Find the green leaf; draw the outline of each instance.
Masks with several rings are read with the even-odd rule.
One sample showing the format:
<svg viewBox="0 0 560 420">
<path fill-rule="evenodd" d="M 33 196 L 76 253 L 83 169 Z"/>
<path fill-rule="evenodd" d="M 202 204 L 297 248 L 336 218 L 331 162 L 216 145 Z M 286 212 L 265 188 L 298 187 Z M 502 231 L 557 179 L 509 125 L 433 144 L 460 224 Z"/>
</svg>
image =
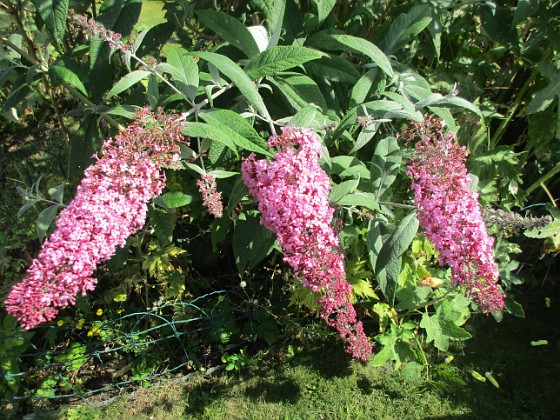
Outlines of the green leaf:
<svg viewBox="0 0 560 420">
<path fill-rule="evenodd" d="M 175 82 L 177 87 L 186 97 L 192 101 L 195 100 L 199 83 L 199 75 L 197 63 L 187 50 L 180 48 L 175 48 L 170 50 L 167 56 L 167 62 L 173 69 L 171 74 Z"/>
<path fill-rule="evenodd" d="M 317 17 L 318 21 L 318 24 L 322 23 L 328 16 L 331 12 L 335 4 L 336 4 L 336 0 L 312 0 Z"/>
<path fill-rule="evenodd" d="M 359 179 L 345 181 L 339 184 L 335 184 L 332 188 L 329 194 L 329 202 L 335 204 L 337 203 L 355 189 L 358 185 Z"/>
<path fill-rule="evenodd" d="M 9 95 L 4 104 L 3 107 L 4 110 L 8 110 L 15 107 L 26 98 L 32 91 L 26 81 L 26 76 L 22 76 L 13 83 Z"/>
<path fill-rule="evenodd" d="M 248 29 L 238 20 L 232 16 L 219 11 L 207 10 L 197 10 L 195 12 L 199 20 L 208 28 L 220 36 L 224 40 L 246 54 L 250 58 L 260 53 L 259 49 L 253 37 Z"/>
<path fill-rule="evenodd" d="M 437 314 L 431 316 L 427 313 L 424 313 L 420 322 L 420 326 L 426 330 L 427 335 L 426 342 L 429 343 L 433 341 L 436 348 L 442 351 L 447 351 L 449 346 L 450 339 L 465 340 L 471 337 L 471 334 L 464 329 L 458 326 L 453 322 L 443 319 Z"/>
<path fill-rule="evenodd" d="M 117 82 L 111 89 L 107 94 L 107 99 L 119 94 L 126 90 L 135 84 L 149 76 L 151 73 L 145 70 L 136 70 L 129 73 Z"/>
<path fill-rule="evenodd" d="M 408 360 L 414 359 L 414 353 L 409 343 L 409 339 L 413 337 L 409 331 L 399 326 L 392 324 L 390 330 L 375 338 L 383 345 L 382 350 L 374 356 L 372 363 L 375 366 L 382 366 L 391 361 L 395 361 L 395 368 L 398 369 L 402 363 Z"/>
<path fill-rule="evenodd" d="M 68 8 L 69 0 L 32 0 L 41 18 L 45 25 L 48 32 L 53 39 L 55 44 L 58 48 L 62 48 L 62 40 L 66 31 L 66 23 L 68 12 Z"/>
<path fill-rule="evenodd" d="M 305 66 L 308 73 L 320 78 L 324 78 L 330 81 L 337 82 L 354 84 L 361 76 L 359 71 L 347 59 L 334 55 L 329 54 L 328 57 L 324 57 L 314 61 L 308 62 Z"/>
<path fill-rule="evenodd" d="M 195 137 L 206 138 L 220 143 L 224 145 L 232 150 L 237 154 L 237 149 L 234 142 L 230 138 L 227 133 L 222 130 L 214 125 L 204 123 L 194 122 L 186 122 L 183 126 L 183 134 L 191 137 Z"/>
<path fill-rule="evenodd" d="M 66 83 L 74 87 L 78 90 L 87 98 L 89 95 L 87 90 L 80 77 L 69 68 L 65 66 L 54 65 L 48 68 L 49 75 L 54 85 Z"/>
<path fill-rule="evenodd" d="M 355 206 L 367 208 L 373 211 L 379 211 L 379 206 L 373 194 L 365 192 L 356 192 L 348 194 L 342 198 L 337 202 L 337 205 L 342 206 Z"/>
<path fill-rule="evenodd" d="M 232 81 L 250 104 L 254 106 L 257 112 L 269 121 L 271 119 L 267 109 L 261 96 L 259 93 L 255 84 L 243 70 L 237 64 L 227 57 L 222 55 L 210 52 L 197 52 L 193 54 L 207 61 L 217 67 L 220 71 L 222 73 Z"/>
<path fill-rule="evenodd" d="M 327 105 L 320 89 L 314 80 L 305 75 L 295 75 L 281 79 L 271 80 L 269 81 L 279 87 L 280 91 L 288 100 L 293 107 L 297 110 L 304 108 L 310 104 L 314 104 L 318 106 L 323 110 L 327 110 Z"/>
<path fill-rule="evenodd" d="M 549 63 L 540 63 L 538 67 L 543 76 L 550 80 L 550 81 L 546 87 L 536 92 L 533 96 L 531 101 L 528 105 L 526 109 L 527 114 L 532 114 L 543 111 L 555 102 L 560 106 L 560 71 L 557 66 L 555 66 Z M 560 139 L 560 118 L 557 118 L 556 137 Z M 560 111 L 558 113 L 560 116 Z"/>
<path fill-rule="evenodd" d="M 376 263 L 375 270 L 377 273 L 392 261 L 401 257 L 402 255 L 410 245 L 415 236 L 419 226 L 419 223 L 415 212 L 413 211 L 403 219 L 397 228 L 383 244 L 383 245 L 379 252 Z"/>
<path fill-rule="evenodd" d="M 538 11 L 539 7 L 539 0 L 518 0 L 515 10 L 511 25 L 511 30 L 515 30 L 515 27 Z"/>
<path fill-rule="evenodd" d="M 18 211 L 17 216 L 19 218 L 21 218 L 26 211 L 37 203 L 43 200 L 39 199 L 30 199 L 26 198 L 26 201 L 21 207 Z"/>
<path fill-rule="evenodd" d="M 132 105 L 117 105 L 117 106 L 110 108 L 103 112 L 103 114 L 114 115 L 123 117 L 129 119 L 135 118 L 136 113 L 140 107 Z"/>
<path fill-rule="evenodd" d="M 379 270 L 376 270 L 379 259 L 379 255 L 385 245 L 391 238 L 396 229 L 395 227 L 390 225 L 378 217 L 369 223 L 367 235 L 368 254 L 370 262 L 375 274 L 381 290 L 383 294 L 392 305 L 394 300 L 398 278 L 401 270 L 402 262 L 402 258 L 396 258 L 389 261 Z"/>
<path fill-rule="evenodd" d="M 229 178 L 239 174 L 239 172 L 228 171 L 222 170 L 213 170 L 209 172 L 206 174 L 212 176 L 217 179 Z"/>
<path fill-rule="evenodd" d="M 356 83 L 352 89 L 351 96 L 351 105 L 358 105 L 364 102 L 368 96 L 370 92 L 376 93 L 376 92 L 384 90 L 385 78 L 382 72 L 378 68 L 374 68 L 367 71 Z"/>
<path fill-rule="evenodd" d="M 154 232 L 157 238 L 162 242 L 167 245 L 171 244 L 173 237 L 173 232 L 175 227 L 176 217 L 165 210 L 157 207 L 153 207 L 149 212 L 149 224 L 154 227 Z"/>
<path fill-rule="evenodd" d="M 159 94 L 158 77 L 151 73 L 148 79 L 147 94 L 148 101 L 151 109 L 153 110 L 157 108 L 159 101 Z"/>
<path fill-rule="evenodd" d="M 124 37 L 129 36 L 136 24 L 140 15 L 142 6 L 142 0 L 105 0 L 99 10 L 100 13 L 98 19 L 107 29 L 110 29 L 120 34 Z"/>
<path fill-rule="evenodd" d="M 560 219 L 556 219 L 547 225 L 541 228 L 534 228 L 530 230 L 524 231 L 524 235 L 530 238 L 537 238 L 539 239 L 559 237 L 560 235 Z"/>
<path fill-rule="evenodd" d="M 317 105 L 309 105 L 302 108 L 289 120 L 288 125 L 298 127 L 313 127 L 314 124 L 317 124 L 317 115 L 319 112 Z"/>
<path fill-rule="evenodd" d="M 42 242 L 46 235 L 49 228 L 55 220 L 57 213 L 60 207 L 59 205 L 52 205 L 42 211 L 38 216 L 36 222 L 36 229 L 39 240 Z"/>
<path fill-rule="evenodd" d="M 431 16 L 427 16 L 429 13 L 429 7 L 425 5 L 413 6 L 406 14 L 400 14 L 392 23 L 383 40 L 384 52 L 389 55 L 397 51 L 421 32 L 430 24 L 432 20 Z"/>
<path fill-rule="evenodd" d="M 453 96 L 444 96 L 436 93 L 431 95 L 427 98 L 416 103 L 415 105 L 416 109 L 420 109 L 429 106 L 449 106 L 462 108 L 467 109 L 471 111 L 477 115 L 483 117 L 482 113 L 478 107 L 467 100 L 459 97 Z"/>
<path fill-rule="evenodd" d="M 309 48 L 297 46 L 276 46 L 276 47 L 265 50 L 254 57 L 247 65 L 245 69 L 250 78 L 254 80 L 263 77 L 287 70 L 312 60 L 316 60 L 324 56 L 324 53 Z"/>
<path fill-rule="evenodd" d="M 324 46 L 324 49 L 328 49 L 341 50 L 364 55 L 368 57 L 386 74 L 391 77 L 395 76 L 390 62 L 386 55 L 376 46 L 372 43 L 364 39 L 348 35 L 331 34 L 327 36 L 332 41 L 336 41 L 334 46 L 332 42 Z"/>
<path fill-rule="evenodd" d="M 255 267 L 273 251 L 276 239 L 273 233 L 260 224 L 259 218 L 241 213 L 234 230 L 232 243 L 235 261 L 240 274 L 243 274 L 246 268 L 250 270 Z"/>
<path fill-rule="evenodd" d="M 388 137 L 383 139 L 377 144 L 374 155 L 370 164 L 370 169 L 372 184 L 372 191 L 374 192 L 377 202 L 388 189 L 396 179 L 398 173 L 402 162 L 402 154 L 396 138 L 392 137 Z"/>
<path fill-rule="evenodd" d="M 354 279 L 348 278 L 349 285 L 351 283 L 353 293 L 359 297 L 368 298 L 375 298 L 376 296 L 372 286 L 368 281 L 361 279 Z"/>
<path fill-rule="evenodd" d="M 427 287 L 418 287 L 410 284 L 405 288 L 400 288 L 396 293 L 396 297 L 399 302 L 395 308 L 400 311 L 412 311 L 419 308 L 427 303 L 428 298 L 432 293 L 431 288 Z"/>
<path fill-rule="evenodd" d="M 167 208 L 176 208 L 188 205 L 193 202 L 193 196 L 189 194 L 186 194 L 180 191 L 171 191 L 173 192 L 168 192 L 158 197 L 164 203 Z"/>
<path fill-rule="evenodd" d="M 263 148 L 264 150 L 268 148 L 267 140 L 263 139 L 247 120 L 237 113 L 233 111 L 225 109 L 213 109 L 202 114 L 209 116 L 208 117 L 221 122 L 245 138 L 249 140 L 254 144 Z"/>
<path fill-rule="evenodd" d="M 242 149 L 262 154 L 266 156 L 272 156 L 272 153 L 268 150 L 254 143 L 233 129 L 227 124 L 221 121 L 215 114 L 209 113 L 204 113 L 199 116 L 206 122 L 208 126 L 222 133 L 228 140 L 230 142 Z M 221 141 L 221 143 L 229 147 L 225 142 Z M 234 151 L 237 151 L 234 146 Z M 215 138 L 207 137 L 208 138 L 214 139 Z M 189 124 L 195 124 L 194 122 Z"/>
<path fill-rule="evenodd" d="M 101 136 L 97 122 L 97 116 L 92 114 L 85 117 L 76 132 L 70 134 L 71 143 L 69 157 L 69 174 L 71 179 L 80 180 L 84 170 L 95 160 L 91 157 L 98 149 L 101 145 Z"/>
<path fill-rule="evenodd" d="M 63 183 L 61 184 L 60 184 L 55 187 L 50 188 L 48 191 L 49 196 L 54 200 L 62 204 L 63 202 L 63 197 L 65 184 Z"/>
</svg>

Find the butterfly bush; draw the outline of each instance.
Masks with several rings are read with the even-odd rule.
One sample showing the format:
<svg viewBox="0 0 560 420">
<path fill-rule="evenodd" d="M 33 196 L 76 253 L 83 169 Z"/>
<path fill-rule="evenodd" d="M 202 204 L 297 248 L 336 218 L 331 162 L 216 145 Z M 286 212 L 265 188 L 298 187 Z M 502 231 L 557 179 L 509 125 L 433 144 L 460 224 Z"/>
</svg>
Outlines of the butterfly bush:
<svg viewBox="0 0 560 420">
<path fill-rule="evenodd" d="M 412 158 L 407 168 L 407 173 L 412 179 L 412 187 L 420 225 L 425 231 L 426 236 L 433 242 L 439 254 L 439 263 L 443 265 L 447 264 L 451 269 L 453 283 L 465 286 L 469 297 L 477 304 L 482 312 L 489 313 L 503 310 L 504 298 L 497 285 L 498 271 L 493 255 L 493 238 L 489 236 L 483 219 L 478 201 L 478 193 L 471 190 L 471 183 L 465 163 L 467 156 L 466 148 L 460 146 L 453 132 L 444 135 L 442 121 L 431 117 L 424 125 L 416 124 L 404 134 L 410 138 L 420 135 L 420 140 L 416 142 Z"/>
<path fill-rule="evenodd" d="M 351 287 L 346 280 L 344 268 L 343 255 L 339 247 L 339 241 L 331 226 L 334 209 L 329 206 L 328 197 L 330 189 L 329 178 L 319 165 L 318 160 L 322 152 L 320 140 L 311 130 L 289 127 L 283 128 L 281 136 L 271 136 L 268 141 L 269 147 L 278 147 L 280 151 L 276 153 L 272 161 L 255 159 L 255 155 L 251 154 L 242 164 L 242 177 L 251 194 L 258 199 L 258 208 L 262 215 L 261 223 L 276 234 L 284 254 L 284 259 L 293 269 L 296 275 L 300 276 L 304 285 L 321 294 L 319 299 L 320 315 L 333 327 L 338 331 L 339 335 L 347 344 L 347 352 L 359 359 L 367 360 L 372 350 L 361 323 L 350 300 Z"/>
<path fill-rule="evenodd" d="M 56 223 L 56 230 L 44 243 L 38 256 L 33 261 L 24 280 L 13 287 L 5 302 L 7 311 L 16 317 L 23 328 L 28 329 L 54 318 L 60 309 L 75 303 L 76 296 L 93 290 L 97 282 L 92 273 L 100 263 L 111 258 L 118 247 L 124 246 L 128 237 L 137 232 L 145 223 L 149 200 L 159 195 L 166 184 L 163 168 L 179 169 L 179 142 L 183 141 L 180 131 L 180 126 L 172 116 L 151 113 L 145 108 L 136 115 L 136 120 L 122 133 L 104 143 L 98 160 L 85 170 L 84 178 L 78 187 L 76 197 L 61 213 Z"/>
</svg>

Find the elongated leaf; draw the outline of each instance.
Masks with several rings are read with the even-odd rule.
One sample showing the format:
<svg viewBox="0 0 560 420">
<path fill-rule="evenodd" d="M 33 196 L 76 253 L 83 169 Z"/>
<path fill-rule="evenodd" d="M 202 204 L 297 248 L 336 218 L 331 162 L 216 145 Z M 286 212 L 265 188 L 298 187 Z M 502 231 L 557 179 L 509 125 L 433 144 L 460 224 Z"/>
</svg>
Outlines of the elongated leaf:
<svg viewBox="0 0 560 420">
<path fill-rule="evenodd" d="M 322 23 L 327 17 L 330 13 L 336 3 L 336 0 L 312 0 L 315 7 L 318 21 L 318 24 Z"/>
<path fill-rule="evenodd" d="M 98 19 L 107 29 L 110 29 L 126 37 L 131 33 L 139 18 L 142 6 L 142 0 L 105 0 L 99 10 L 100 12 Z"/>
<path fill-rule="evenodd" d="M 337 205 L 342 206 L 354 206 L 363 207 L 373 211 L 379 211 L 379 206 L 373 194 L 364 192 L 354 192 L 346 195 L 340 199 L 337 203 Z"/>
<path fill-rule="evenodd" d="M 391 235 L 387 241 L 383 243 L 381 250 L 379 251 L 376 263 L 375 270 L 377 272 L 393 261 L 399 259 L 410 245 L 415 236 L 419 226 L 419 223 L 415 212 L 412 212 L 403 219 L 395 231 Z"/>
<path fill-rule="evenodd" d="M 108 99 L 126 90 L 143 79 L 147 77 L 151 74 L 149 71 L 143 70 L 136 70 L 129 73 L 116 83 L 107 94 L 107 99 Z"/>
<path fill-rule="evenodd" d="M 20 209 L 18 210 L 17 217 L 20 218 L 24 215 L 25 212 L 36 204 L 42 201 L 41 199 L 27 199 L 26 197 L 26 202 L 22 205 Z"/>
<path fill-rule="evenodd" d="M 326 54 L 309 48 L 297 46 L 276 46 L 276 47 L 268 49 L 257 55 L 249 62 L 246 68 L 247 73 L 252 80 L 271 75 L 293 68 L 309 61 L 318 59 Z"/>
<path fill-rule="evenodd" d="M 50 226 L 51 226 L 55 219 L 58 211 L 61 207 L 58 205 L 52 205 L 42 211 L 37 218 L 36 223 L 36 229 L 39 240 L 42 241 L 45 237 Z"/>
<path fill-rule="evenodd" d="M 372 182 L 372 189 L 377 201 L 396 179 L 402 161 L 402 157 L 397 140 L 393 137 L 388 137 L 383 139 L 377 144 L 375 152 L 370 165 L 370 170 Z"/>
<path fill-rule="evenodd" d="M 159 49 L 168 42 L 174 31 L 174 28 L 172 24 L 168 22 L 164 22 L 152 26 L 143 31 L 135 40 L 134 45 L 134 50 L 137 56 L 142 57 L 148 54 L 153 54 L 154 50 Z"/>
<path fill-rule="evenodd" d="M 376 45 L 364 39 L 350 35 L 340 34 L 334 34 L 327 36 L 339 45 L 337 49 L 359 54 L 367 55 L 384 73 L 393 78 L 394 74 L 388 58 Z M 330 49 L 333 44 L 323 47 L 326 49 Z"/>
<path fill-rule="evenodd" d="M 47 30 L 53 39 L 56 46 L 60 48 L 62 45 L 62 40 L 65 34 L 69 0 L 33 0 L 33 1 L 41 18 L 44 23 Z"/>
<path fill-rule="evenodd" d="M 199 76 L 198 67 L 193 57 L 189 53 L 189 52 L 181 48 L 173 48 L 168 54 L 167 59 L 167 63 L 173 67 L 172 74 L 177 86 L 181 92 L 185 94 L 187 98 L 193 101 L 195 100 L 197 91 L 199 84 Z"/>
<path fill-rule="evenodd" d="M 214 115 L 210 113 L 204 113 L 199 116 L 206 122 L 208 126 L 217 130 L 227 137 L 229 142 L 244 150 L 246 150 L 262 154 L 266 156 L 272 156 L 271 152 L 258 145 L 255 144 L 251 141 L 231 128 Z M 223 141 L 221 143 L 227 146 Z"/>
<path fill-rule="evenodd" d="M 359 71 L 347 60 L 341 57 L 334 55 L 329 55 L 328 57 L 324 57 L 306 64 L 305 67 L 309 73 L 319 77 L 325 78 L 330 81 L 346 83 L 355 83 L 361 76 Z"/>
<path fill-rule="evenodd" d="M 206 174 L 212 176 L 215 178 L 220 179 L 225 178 L 229 178 L 239 174 L 239 172 L 228 171 L 222 170 L 213 170 L 209 172 Z"/>
<path fill-rule="evenodd" d="M 238 20 L 232 16 L 222 12 L 210 10 L 199 10 L 195 12 L 200 21 L 207 27 L 218 35 L 224 40 L 246 54 L 250 58 L 260 53 L 259 49 L 253 37 L 247 28 Z"/>
<path fill-rule="evenodd" d="M 14 82 L 11 89 L 8 97 L 3 107 L 4 110 L 8 110 L 15 107 L 26 98 L 31 91 L 26 81 L 26 76 L 22 76 Z"/>
<path fill-rule="evenodd" d="M 402 14 L 397 17 L 392 24 L 383 40 L 384 50 L 386 54 L 392 54 L 401 48 L 421 32 L 431 23 L 432 19 L 429 13 L 429 7 L 425 5 L 413 6 L 406 14 Z"/>
<path fill-rule="evenodd" d="M 186 122 L 183 126 L 183 134 L 191 137 L 195 137 L 206 138 L 220 143 L 224 145 L 232 150 L 237 154 L 237 149 L 235 145 L 231 140 L 227 133 L 215 126 L 210 125 L 205 123 L 193 122 Z"/>
<path fill-rule="evenodd" d="M 251 105 L 253 105 L 259 114 L 268 120 L 271 119 L 267 109 L 261 96 L 259 93 L 255 84 L 243 70 L 237 64 L 227 57 L 211 52 L 197 52 L 193 54 L 207 61 L 217 67 L 220 71 L 223 74 L 231 80 Z"/>
<path fill-rule="evenodd" d="M 351 96 L 351 105 L 358 105 L 364 102 L 367 98 L 370 92 L 375 93 L 384 90 L 385 84 L 385 78 L 383 73 L 378 68 L 374 68 L 367 71 L 356 83 L 352 89 Z"/>
<path fill-rule="evenodd" d="M 168 192 L 156 198 L 156 200 L 160 200 L 167 208 L 176 208 L 180 207 L 185 206 L 193 202 L 193 196 L 189 194 L 186 194 L 180 191 L 171 191 L 173 192 Z"/>
<path fill-rule="evenodd" d="M 245 118 L 233 111 L 224 109 L 213 109 L 203 114 L 210 116 L 208 117 L 219 121 L 226 125 L 231 129 L 235 131 L 242 136 L 249 140 L 254 144 L 264 149 L 268 147 L 266 140 L 264 140 Z"/>
<path fill-rule="evenodd" d="M 359 179 L 353 180 L 345 181 L 339 184 L 334 185 L 331 190 L 329 194 L 329 202 L 333 203 L 337 203 L 346 196 L 358 186 Z"/>
<path fill-rule="evenodd" d="M 320 89 L 314 80 L 307 76 L 303 75 L 294 75 L 283 79 L 271 80 L 271 84 L 276 84 L 279 88 L 281 92 L 288 100 L 293 107 L 298 110 L 302 109 L 310 104 L 314 104 L 318 106 L 323 110 L 327 110 L 327 105 Z"/>
<path fill-rule="evenodd" d="M 467 109 L 479 116 L 482 117 L 482 113 L 478 107 L 465 99 L 459 97 L 453 96 L 443 96 L 440 94 L 436 93 L 431 95 L 427 98 L 416 103 L 415 105 L 416 109 L 421 109 L 430 106 L 446 106 L 457 107 Z"/>
<path fill-rule="evenodd" d="M 83 121 L 76 132 L 70 134 L 71 141 L 69 159 L 69 176 L 75 180 L 81 179 L 83 172 L 94 160 L 91 156 L 100 148 L 101 136 L 97 122 L 97 116 L 90 113 Z"/>
<path fill-rule="evenodd" d="M 52 81 L 56 85 L 66 83 L 74 87 L 82 93 L 86 97 L 88 97 L 88 92 L 81 79 L 79 76 L 67 67 L 54 65 L 56 66 L 49 67 L 49 75 Z"/>
<path fill-rule="evenodd" d="M 233 249 L 235 261 L 240 275 L 247 269 L 252 269 L 272 252 L 276 239 L 273 233 L 260 224 L 259 219 L 242 213 L 239 216 L 233 235 Z"/>
</svg>

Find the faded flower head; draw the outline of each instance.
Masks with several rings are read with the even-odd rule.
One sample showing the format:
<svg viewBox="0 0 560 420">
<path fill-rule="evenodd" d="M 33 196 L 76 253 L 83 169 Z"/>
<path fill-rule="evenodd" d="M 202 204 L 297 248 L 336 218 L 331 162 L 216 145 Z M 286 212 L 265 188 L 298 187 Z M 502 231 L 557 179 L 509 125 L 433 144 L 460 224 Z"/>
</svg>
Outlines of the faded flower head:
<svg viewBox="0 0 560 420">
<path fill-rule="evenodd" d="M 96 163 L 87 168 L 74 200 L 62 211 L 56 223 L 56 230 L 44 243 L 37 257 L 32 263 L 24 280 L 13 287 L 5 303 L 7 311 L 17 317 L 23 328 L 28 329 L 54 318 L 60 309 L 75 303 L 75 297 L 95 288 L 96 280 L 92 275 L 98 264 L 111 258 L 118 246 L 124 246 L 128 237 L 138 231 L 145 224 L 148 201 L 160 194 L 165 184 L 165 176 L 161 167 L 179 168 L 179 158 L 180 127 L 173 119 L 160 113 L 154 114 L 145 109 L 138 112 L 136 120 L 122 133 L 104 143 L 101 154 Z"/>
<path fill-rule="evenodd" d="M 442 121 L 432 117 L 423 124 L 415 124 L 405 133 L 408 138 L 421 137 L 416 143 L 412 158 L 407 168 L 407 174 L 411 176 L 418 219 L 427 236 L 434 244 L 439 254 L 440 265 L 448 264 L 451 269 L 453 283 L 465 286 L 468 294 L 484 313 L 500 311 L 503 307 L 503 296 L 497 285 L 498 271 L 493 255 L 493 238 L 489 236 L 483 219 L 478 201 L 478 193 L 471 190 L 471 183 L 465 163 L 467 154 L 466 149 L 458 144 L 453 132 L 444 135 Z"/>
<path fill-rule="evenodd" d="M 323 150 L 319 139 L 311 130 L 288 127 L 282 129 L 282 135 L 269 137 L 269 146 L 281 148 L 271 161 L 264 159 L 257 161 L 253 153 L 242 163 L 242 176 L 251 194 L 259 200 L 258 207 L 262 215 L 261 223 L 276 234 L 280 244 L 284 251 L 284 259 L 301 278 L 304 285 L 322 293 L 319 303 L 321 316 L 332 326 L 336 328 L 341 338 L 347 342 L 347 351 L 357 358 L 366 360 L 371 353 L 371 346 L 364 334 L 362 324 L 357 320 L 356 313 L 349 299 L 351 287 L 346 280 L 342 253 L 339 249 L 339 242 L 331 227 L 334 209 L 329 205 L 328 198 L 330 187 L 329 178 L 317 162 Z"/>
<path fill-rule="evenodd" d="M 110 48 L 113 50 L 120 50 L 124 52 L 133 50 L 133 45 L 124 43 L 121 41 L 122 35 L 111 30 L 106 29 L 103 24 L 85 16 L 77 14 L 71 17 L 75 23 L 86 31 L 88 34 L 96 36 L 109 43 Z"/>
<path fill-rule="evenodd" d="M 223 214 L 223 207 L 221 193 L 217 191 L 217 186 L 216 181 L 214 176 L 208 175 L 206 174 L 201 176 L 201 179 L 197 180 L 197 184 L 203 200 L 203 205 L 207 208 L 208 212 L 216 218 L 221 218 Z"/>
</svg>

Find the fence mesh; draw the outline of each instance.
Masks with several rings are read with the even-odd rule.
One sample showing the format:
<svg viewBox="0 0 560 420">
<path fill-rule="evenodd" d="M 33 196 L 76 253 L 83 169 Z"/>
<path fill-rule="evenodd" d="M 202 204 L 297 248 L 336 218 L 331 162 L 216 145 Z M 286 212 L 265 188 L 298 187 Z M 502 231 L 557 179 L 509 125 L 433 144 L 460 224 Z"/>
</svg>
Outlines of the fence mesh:
<svg viewBox="0 0 560 420">
<path fill-rule="evenodd" d="M 150 382 L 164 375 L 183 374 L 209 367 L 219 354 L 235 346 L 228 342 L 232 336 L 240 332 L 238 325 L 246 325 L 252 314 L 251 301 L 234 289 L 214 291 L 200 296 L 188 302 L 177 302 L 154 307 L 148 310 L 125 314 L 115 319 L 94 322 L 80 326 L 80 319 L 63 325 L 40 326 L 29 332 L 18 330 L 7 332 L 5 327 L 0 332 L 0 397 L 4 402 L 25 399 L 45 399 L 56 400 L 86 397 L 106 391 L 122 389 L 134 384 Z"/>
</svg>

